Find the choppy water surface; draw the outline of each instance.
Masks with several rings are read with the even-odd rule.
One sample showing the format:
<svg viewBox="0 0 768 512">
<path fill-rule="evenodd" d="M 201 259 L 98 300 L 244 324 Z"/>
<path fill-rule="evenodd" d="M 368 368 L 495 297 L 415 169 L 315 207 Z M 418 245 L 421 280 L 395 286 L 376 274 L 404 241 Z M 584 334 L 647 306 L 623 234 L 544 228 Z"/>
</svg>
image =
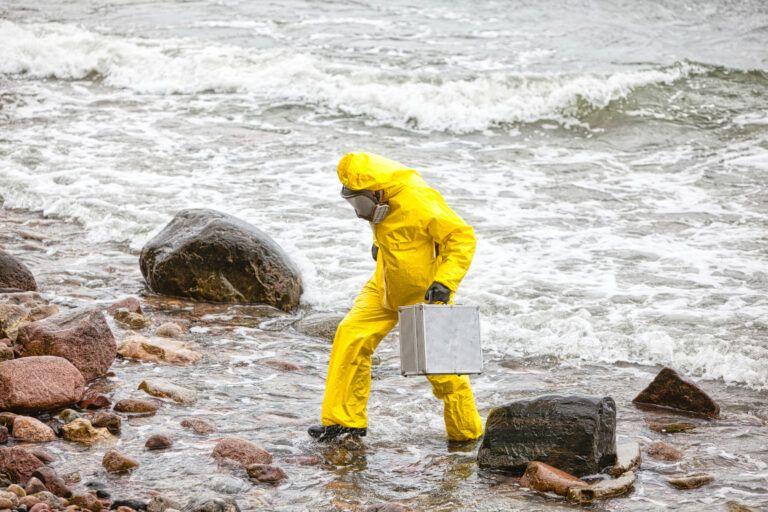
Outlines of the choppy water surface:
<svg viewBox="0 0 768 512">
<path fill-rule="evenodd" d="M 344 312 L 373 268 L 366 229 L 339 199 L 334 164 L 345 151 L 365 149 L 414 165 L 476 229 L 480 241 L 473 266 L 460 292 L 461 300 L 481 305 L 488 372 L 474 381 L 482 412 L 507 400 L 557 390 L 613 395 L 619 404 L 621 436 L 644 441 L 656 438 L 629 401 L 664 363 L 701 380 L 723 404 L 723 419 L 672 440 L 687 450 L 681 468 L 646 462 L 634 495 L 605 505 L 610 510 L 720 509 L 731 499 L 768 507 L 768 473 L 764 443 L 768 380 L 768 260 L 766 253 L 768 214 L 768 9 L 763 2 L 469 2 L 465 3 L 161 2 L 8 2 L 0 4 L 0 191 L 6 207 L 30 210 L 77 222 L 48 225 L 36 215 L 6 212 L 5 247 L 29 259 L 47 293 L 63 305 L 101 302 L 143 289 L 135 257 L 142 244 L 182 207 L 212 207 L 242 217 L 270 233 L 300 265 L 306 285 L 303 311 Z M 324 467 L 288 467 L 292 482 L 276 490 L 245 486 L 236 495 L 252 508 L 320 509 L 402 498 L 435 510 L 555 509 L 558 504 L 476 471 L 471 453 L 449 453 L 443 442 L 440 412 L 425 383 L 398 377 L 394 340 L 381 346 L 371 400 L 371 432 L 364 449 L 329 454 Z M 286 318 L 264 319 L 251 310 L 220 310 L 147 299 L 157 320 L 179 315 L 194 328 L 189 336 L 207 355 L 201 366 L 172 370 L 119 362 L 114 370 L 126 396 L 146 374 L 169 373 L 208 396 L 193 410 L 263 443 L 276 454 L 317 453 L 302 430 L 318 413 L 329 345 L 292 331 Z M 126 490 L 153 488 L 180 496 L 233 472 L 215 467 L 207 455 L 212 445 L 179 431 L 176 421 L 191 411 L 168 407 L 154 420 L 140 420 L 122 436 L 125 449 L 139 453 L 146 433 L 166 426 L 179 439 L 173 452 L 142 460 L 142 470 L 119 482 Z M 714 471 L 718 482 L 697 492 L 674 492 L 660 480 L 663 473 L 691 469 Z M 257 362 L 268 357 L 296 360 L 306 368 L 300 375 L 277 373 Z M 69 462 L 97 470 L 99 457 L 86 451 Z M 44 233 L 42 242 L 17 233 L 32 229 Z"/>
</svg>

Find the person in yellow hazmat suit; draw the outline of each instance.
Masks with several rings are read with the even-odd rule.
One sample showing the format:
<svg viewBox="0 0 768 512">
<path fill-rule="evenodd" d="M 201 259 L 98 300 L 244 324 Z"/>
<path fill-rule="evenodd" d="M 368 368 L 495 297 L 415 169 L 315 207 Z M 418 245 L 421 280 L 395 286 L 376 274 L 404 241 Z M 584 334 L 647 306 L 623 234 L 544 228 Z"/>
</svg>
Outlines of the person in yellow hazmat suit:
<svg viewBox="0 0 768 512">
<path fill-rule="evenodd" d="M 375 273 L 366 283 L 351 309 L 337 328 L 330 357 L 320 425 L 309 427 L 311 437 L 324 441 L 346 434 L 364 436 L 367 432 L 367 404 L 371 382 L 371 356 L 380 342 L 398 322 L 398 307 L 426 301 L 432 303 L 449 303 L 470 266 L 476 243 L 473 229 L 448 207 L 440 193 L 429 187 L 417 171 L 375 154 L 356 152 L 344 155 L 338 165 L 338 176 L 343 186 L 342 195 L 355 209 L 357 216 L 371 223 L 374 241 L 372 253 L 376 263 Z M 478 439 L 482 434 L 482 422 L 476 408 L 468 375 L 429 375 L 429 379 L 435 396 L 444 402 L 444 418 L 448 438 L 456 442 Z"/>
</svg>

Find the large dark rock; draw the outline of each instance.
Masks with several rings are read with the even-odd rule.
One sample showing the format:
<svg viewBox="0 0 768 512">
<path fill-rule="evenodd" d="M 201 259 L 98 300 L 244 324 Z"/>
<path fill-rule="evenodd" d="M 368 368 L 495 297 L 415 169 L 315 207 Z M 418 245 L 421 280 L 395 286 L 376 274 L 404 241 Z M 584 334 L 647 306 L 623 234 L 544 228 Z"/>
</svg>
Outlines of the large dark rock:
<svg viewBox="0 0 768 512">
<path fill-rule="evenodd" d="M 87 381 L 106 375 L 117 354 L 116 342 L 102 312 L 96 309 L 80 309 L 69 314 L 52 317 L 25 325 L 19 328 L 15 347 L 20 357 L 51 355 L 66 358 L 79 370 Z"/>
<path fill-rule="evenodd" d="M 681 376 L 674 370 L 670 368 L 663 368 L 656 377 L 632 402 L 641 406 L 650 406 L 668 408 L 713 418 L 719 417 L 720 406 L 713 400 L 697 385 Z"/>
<path fill-rule="evenodd" d="M 600 472 L 613 465 L 616 458 L 616 408 L 613 399 L 609 397 L 602 398 L 583 396 L 556 396 L 552 395 L 512 402 L 491 411 L 488 418 L 482 445 L 477 456 L 480 467 L 522 473 L 530 461 L 540 461 L 579 477 Z"/>
<path fill-rule="evenodd" d="M 16 289 L 27 291 L 33 291 L 37 290 L 36 282 L 32 273 L 21 261 L 0 249 L 0 288 Z"/>
<path fill-rule="evenodd" d="M 59 357 L 47 356 L 16 359 L 0 362 L 0 410 L 49 410 L 69 405 L 78 402 L 83 395 L 85 382 L 80 372 L 67 360 Z"/>
<path fill-rule="evenodd" d="M 205 301 L 235 303 L 264 303 L 286 311 L 292 311 L 298 306 L 302 288 L 300 275 L 297 268 L 279 246 L 268 235 L 242 220 L 217 211 L 204 209 L 191 209 L 179 212 L 165 228 L 145 245 L 140 256 L 141 271 L 150 288 L 157 293 Z"/>
</svg>

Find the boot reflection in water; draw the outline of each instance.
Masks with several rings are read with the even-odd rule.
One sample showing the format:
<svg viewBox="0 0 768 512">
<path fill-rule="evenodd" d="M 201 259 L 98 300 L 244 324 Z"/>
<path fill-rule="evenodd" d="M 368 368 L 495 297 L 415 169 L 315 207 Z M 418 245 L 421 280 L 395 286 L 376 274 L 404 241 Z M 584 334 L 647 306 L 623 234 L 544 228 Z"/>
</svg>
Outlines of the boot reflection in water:
<svg viewBox="0 0 768 512">
<path fill-rule="evenodd" d="M 367 405 L 371 380 L 371 357 L 378 344 L 398 322 L 398 307 L 427 301 L 431 303 L 450 303 L 472 260 L 476 243 L 473 229 L 451 210 L 438 192 L 428 186 L 418 172 L 403 165 L 374 154 L 358 152 L 345 155 L 339 163 L 337 172 L 342 185 L 342 197 L 352 205 L 358 217 L 368 221 L 372 227 L 376 269 L 336 331 L 329 364 L 320 425 L 309 427 L 309 436 L 325 442 L 343 435 L 364 436 L 367 432 Z M 444 402 L 444 418 L 448 440 L 466 442 L 482 436 L 482 422 L 476 408 L 468 376 L 429 375 L 434 395 Z"/>
</svg>

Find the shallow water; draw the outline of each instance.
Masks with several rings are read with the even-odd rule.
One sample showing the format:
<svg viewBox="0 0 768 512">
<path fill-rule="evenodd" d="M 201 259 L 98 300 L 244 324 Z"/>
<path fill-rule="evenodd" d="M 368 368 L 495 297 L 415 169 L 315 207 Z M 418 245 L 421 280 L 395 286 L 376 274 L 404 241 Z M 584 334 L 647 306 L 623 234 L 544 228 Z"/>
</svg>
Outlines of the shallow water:
<svg viewBox="0 0 768 512">
<path fill-rule="evenodd" d="M 768 487 L 762 443 L 768 384 L 768 259 L 766 255 L 768 143 L 768 12 L 764 2 L 625 2 L 617 1 L 424 3 L 308 2 L 35 2 L 12 0 L 0 4 L 0 191 L 6 207 L 41 212 L 50 218 L 4 212 L 43 234 L 43 241 L 17 236 L 14 222 L 2 233 L 10 250 L 29 259 L 47 294 L 64 305 L 106 302 L 129 293 L 144 293 L 135 256 L 145 241 L 183 207 L 213 207 L 250 221 L 273 236 L 300 266 L 305 283 L 302 312 L 346 310 L 372 269 L 367 231 L 339 198 L 334 165 L 345 151 L 367 149 L 414 165 L 475 228 L 480 242 L 473 266 L 459 293 L 460 300 L 481 305 L 488 372 L 475 383 L 482 412 L 509 399 L 557 390 L 611 394 L 620 405 L 621 434 L 637 439 L 655 438 L 628 402 L 661 365 L 671 365 L 702 381 L 723 404 L 724 418 L 674 442 L 691 443 L 686 469 L 711 466 L 719 481 L 706 489 L 682 494 L 668 490 L 658 476 L 671 468 L 648 464 L 632 497 L 609 503 L 609 509 L 720 508 L 731 498 L 766 506 Z M 352 454 L 348 465 L 288 469 L 296 476 L 285 489 L 244 491 L 240 500 L 296 509 L 326 507 L 335 499 L 364 503 L 386 498 L 413 499 L 435 510 L 559 506 L 476 472 L 467 455 L 446 453 L 439 412 L 425 382 L 399 378 L 393 339 L 382 344 L 371 403 L 372 427 L 364 455 Z M 262 311 L 228 312 L 189 306 L 182 316 L 200 331 L 189 335 L 207 356 L 201 366 L 172 372 L 209 395 L 194 411 L 226 417 L 232 432 L 245 431 L 277 453 L 317 449 L 305 443 L 303 427 L 317 416 L 329 346 L 281 327 L 290 321 L 261 319 Z M 209 446 L 175 427 L 185 411 L 170 407 L 121 441 L 138 453 L 144 434 L 166 420 L 180 440 L 171 456 L 191 464 L 148 464 L 121 485 L 139 490 L 151 485 L 182 495 L 210 476 Z M 119 363 L 115 370 L 125 393 L 155 367 Z M 266 356 L 295 360 L 306 367 L 301 375 L 281 374 L 257 363 Z M 254 417 L 291 411 L 301 426 L 250 426 Z M 146 297 L 156 319 L 179 316 L 178 306 Z M 98 468 L 98 457 L 86 452 L 75 461 Z"/>
</svg>

